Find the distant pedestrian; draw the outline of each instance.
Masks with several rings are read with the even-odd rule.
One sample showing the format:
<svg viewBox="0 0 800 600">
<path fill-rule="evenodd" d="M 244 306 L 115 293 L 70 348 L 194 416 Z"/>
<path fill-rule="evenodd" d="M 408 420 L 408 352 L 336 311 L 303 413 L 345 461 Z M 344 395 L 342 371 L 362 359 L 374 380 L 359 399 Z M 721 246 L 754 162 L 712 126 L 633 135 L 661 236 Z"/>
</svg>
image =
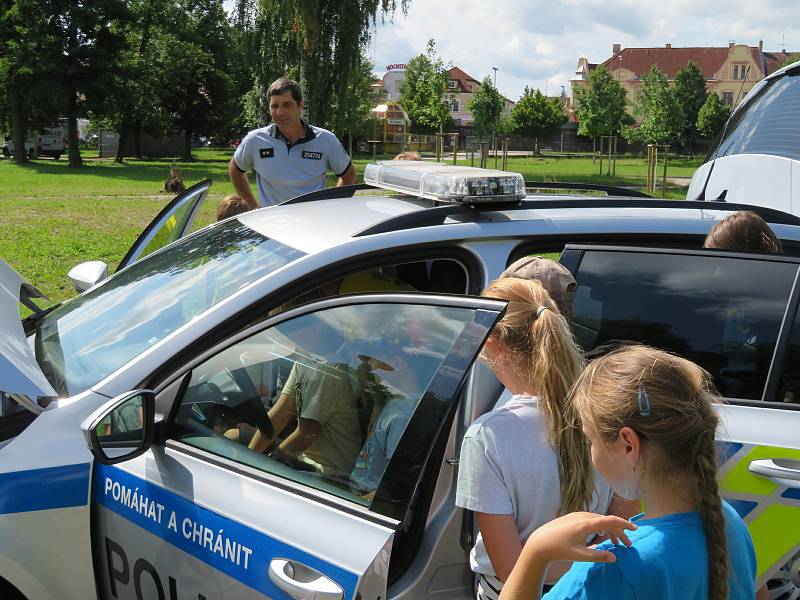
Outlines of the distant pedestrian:
<svg viewBox="0 0 800 600">
<path fill-rule="evenodd" d="M 331 171 L 339 177 L 338 186 L 355 184 L 356 175 L 350 158 L 335 135 L 329 131 L 309 124 L 302 119 L 303 103 L 301 89 L 297 82 L 282 77 L 270 84 L 267 94 L 272 124 L 249 132 L 237 148 L 229 164 L 229 174 L 238 195 L 245 199 L 255 202 L 246 173 L 250 169 L 255 170 L 260 206 L 270 206 L 310 192 L 324 189 L 326 172 Z"/>
</svg>

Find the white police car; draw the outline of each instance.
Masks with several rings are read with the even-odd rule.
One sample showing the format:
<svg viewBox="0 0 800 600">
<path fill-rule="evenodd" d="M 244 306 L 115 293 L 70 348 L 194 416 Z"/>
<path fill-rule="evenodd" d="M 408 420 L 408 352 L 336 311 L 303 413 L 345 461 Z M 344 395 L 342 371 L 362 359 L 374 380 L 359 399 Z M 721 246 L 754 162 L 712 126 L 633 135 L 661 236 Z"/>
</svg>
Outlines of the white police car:
<svg viewBox="0 0 800 600">
<path fill-rule="evenodd" d="M 800 325 L 800 219 L 759 208 L 784 243 L 785 257 L 702 251 L 701 240 L 714 222 L 738 206 L 628 198 L 527 197 L 518 175 L 406 163 L 369 167 L 369 182 L 408 194 L 344 197 L 354 189 L 326 191 L 215 224 L 156 250 L 157 246 L 185 233 L 210 184 L 193 187 L 155 220 L 128 255 L 125 268 L 65 304 L 18 321 L 18 299 L 35 308 L 35 291 L 3 263 L 0 275 L 0 598 L 147 598 L 468 598 L 472 595 L 468 559 L 473 524 L 453 503 L 460 439 L 469 423 L 494 403 L 502 389 L 489 370 L 473 361 L 505 304 L 473 296 L 512 261 L 530 253 L 557 252 L 578 281 L 572 324 L 587 351 L 615 339 L 638 340 L 680 353 L 709 369 L 729 403 L 719 406 L 726 427 L 719 432 L 722 489 L 748 523 L 756 545 L 762 584 L 800 549 Z M 295 418 L 285 423 L 266 419 L 266 407 L 296 393 L 304 398 L 300 413 L 321 424 L 299 453 L 257 451 L 263 438 L 305 435 Z"/>
</svg>

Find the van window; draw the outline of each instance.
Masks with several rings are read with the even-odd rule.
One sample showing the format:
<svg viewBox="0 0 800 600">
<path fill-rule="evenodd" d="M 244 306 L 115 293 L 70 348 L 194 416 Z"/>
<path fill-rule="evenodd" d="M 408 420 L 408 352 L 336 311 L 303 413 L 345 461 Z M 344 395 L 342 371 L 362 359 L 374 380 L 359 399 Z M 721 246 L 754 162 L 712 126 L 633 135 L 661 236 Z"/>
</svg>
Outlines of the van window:
<svg viewBox="0 0 800 600">
<path fill-rule="evenodd" d="M 761 154 L 778 156 L 800 160 L 800 138 L 797 127 L 797 116 L 800 112 L 800 75 L 788 75 L 769 82 L 756 92 L 747 103 L 734 113 L 717 148 L 713 158 L 739 154 Z"/>
</svg>

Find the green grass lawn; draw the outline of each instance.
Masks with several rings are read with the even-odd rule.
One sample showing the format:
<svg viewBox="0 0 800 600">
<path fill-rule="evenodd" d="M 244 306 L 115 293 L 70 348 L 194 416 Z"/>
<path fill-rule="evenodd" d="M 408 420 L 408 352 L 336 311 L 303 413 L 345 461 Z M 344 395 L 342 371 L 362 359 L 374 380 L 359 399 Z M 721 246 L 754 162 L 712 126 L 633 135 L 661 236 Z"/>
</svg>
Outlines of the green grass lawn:
<svg viewBox="0 0 800 600">
<path fill-rule="evenodd" d="M 226 173 L 232 150 L 214 149 L 198 149 L 192 162 L 129 159 L 121 166 L 111 160 L 92 158 L 92 151 L 84 151 L 85 168 L 72 170 L 63 158 L 59 162 L 46 157 L 21 167 L 9 160 L 0 160 L 0 224 L 4 233 L 0 238 L 0 257 L 38 287 L 53 301 L 60 301 L 73 296 L 66 274 L 71 267 L 83 261 L 97 259 L 107 262 L 112 272 L 126 251 L 142 230 L 173 196 L 161 191 L 173 162 L 180 168 L 187 186 L 210 177 L 214 183 L 205 206 L 198 219 L 199 226 L 213 221 L 213 208 L 222 197 L 234 191 Z M 599 163 L 592 163 L 591 158 L 556 158 L 544 156 L 540 158 L 510 158 L 508 169 L 523 174 L 526 180 L 606 183 L 644 188 L 646 163 L 643 159 L 627 158 L 618 160 L 615 178 L 599 174 Z M 689 177 L 700 162 L 677 159 L 670 163 L 668 177 Z M 371 156 L 363 155 L 354 158 L 359 180 Z M 685 187 L 671 188 L 667 196 L 681 198 L 685 196 Z M 335 185 L 335 178 L 331 176 L 327 184 Z M 490 158 L 489 167 L 494 167 L 494 161 Z"/>
</svg>

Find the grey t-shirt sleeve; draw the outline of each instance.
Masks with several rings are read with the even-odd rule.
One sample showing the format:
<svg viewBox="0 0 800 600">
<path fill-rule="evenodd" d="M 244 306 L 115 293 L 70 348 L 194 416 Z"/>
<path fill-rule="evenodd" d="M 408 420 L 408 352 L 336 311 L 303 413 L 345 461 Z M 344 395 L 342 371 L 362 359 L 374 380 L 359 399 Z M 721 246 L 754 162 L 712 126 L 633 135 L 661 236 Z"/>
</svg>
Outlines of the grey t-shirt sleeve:
<svg viewBox="0 0 800 600">
<path fill-rule="evenodd" d="M 335 135 L 331 134 L 330 149 L 327 155 L 328 157 L 328 168 L 338 176 L 342 176 L 351 164 L 351 160 L 341 143 Z"/>
<path fill-rule="evenodd" d="M 455 504 L 472 511 L 490 514 L 515 514 L 510 493 L 503 478 L 496 456 L 487 447 L 487 441 L 482 434 L 483 430 L 480 426 L 472 425 L 462 441 Z"/>
<path fill-rule="evenodd" d="M 253 137 L 248 134 L 242 141 L 236 149 L 233 156 L 236 166 L 242 171 L 246 171 L 252 169 L 253 165 L 252 154 L 252 149 Z"/>
</svg>

